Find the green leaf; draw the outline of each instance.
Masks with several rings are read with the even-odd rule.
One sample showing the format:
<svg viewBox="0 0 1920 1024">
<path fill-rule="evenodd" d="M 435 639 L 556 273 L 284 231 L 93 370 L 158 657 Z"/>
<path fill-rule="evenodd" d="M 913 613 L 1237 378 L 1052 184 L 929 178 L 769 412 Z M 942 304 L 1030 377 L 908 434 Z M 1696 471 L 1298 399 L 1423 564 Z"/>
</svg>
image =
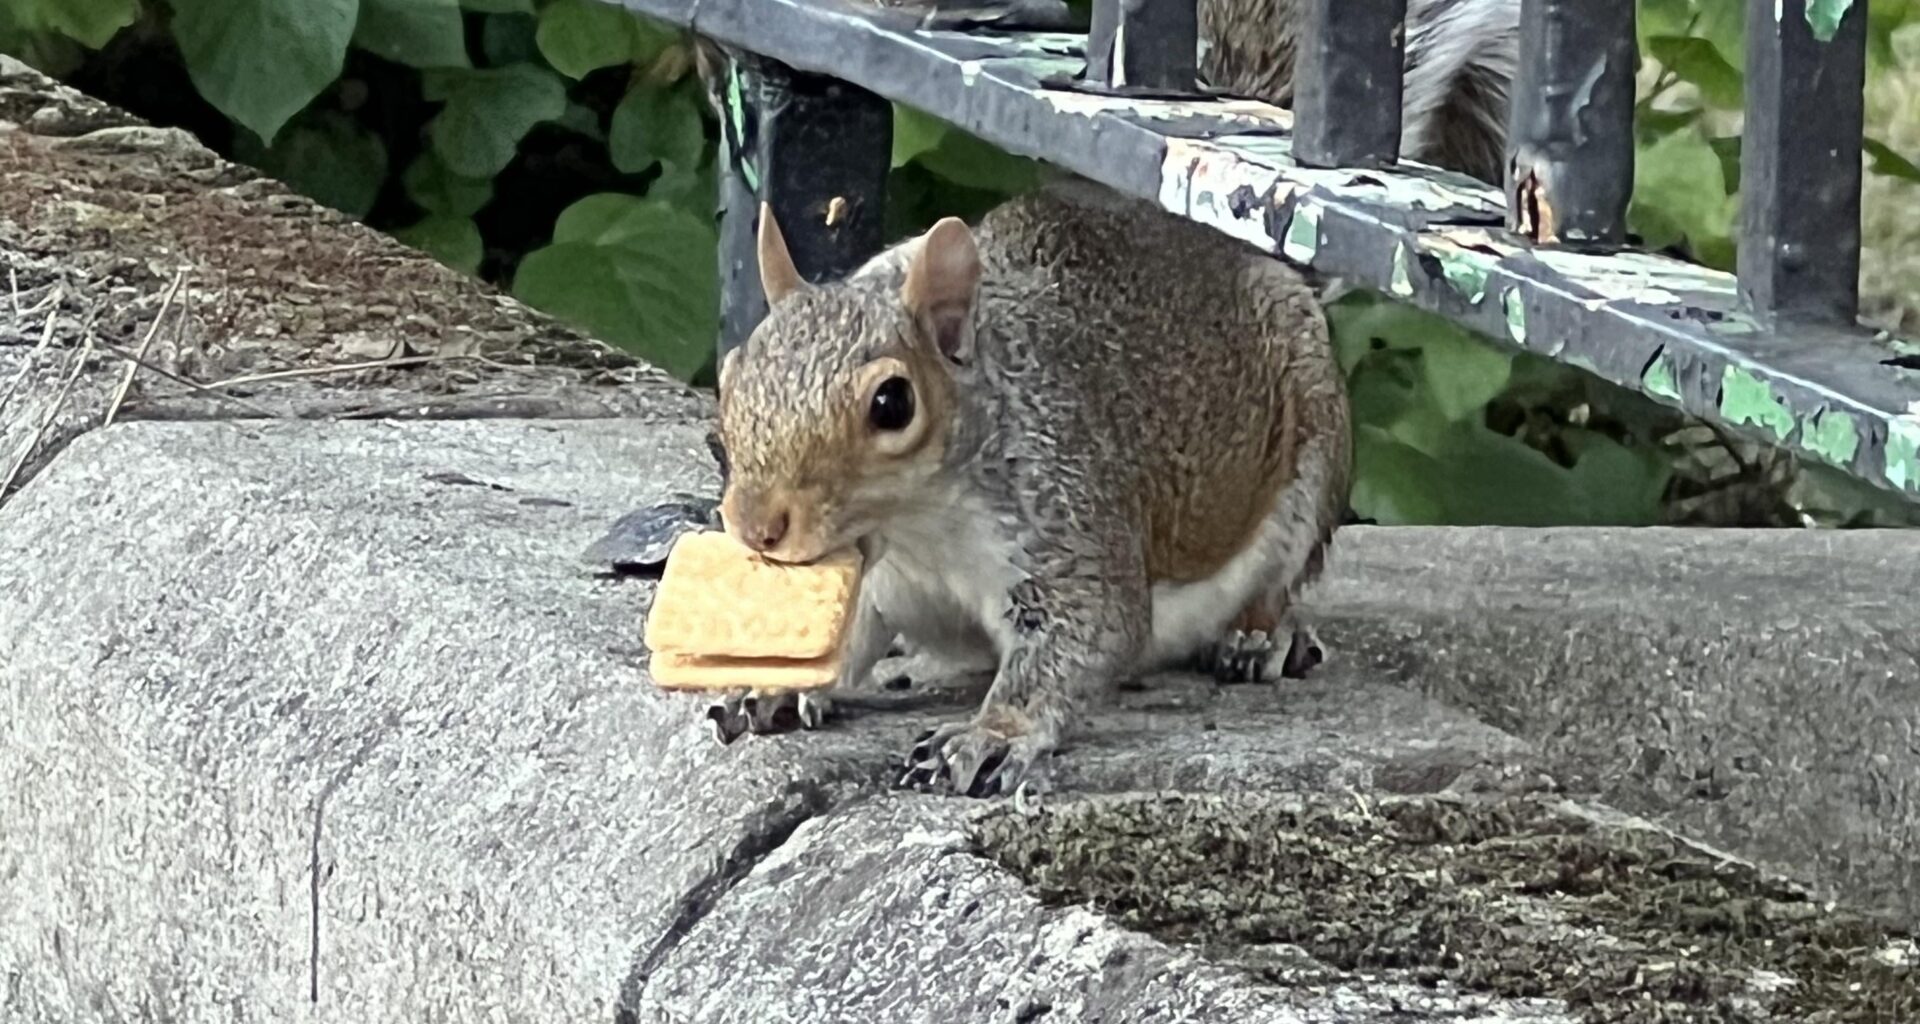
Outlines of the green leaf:
<svg viewBox="0 0 1920 1024">
<path fill-rule="evenodd" d="M 1652 40 L 1656 37 L 1685 35 L 1692 8 L 1687 0 L 1639 0 L 1636 20 L 1639 49 L 1643 52 L 1650 52 Z"/>
<path fill-rule="evenodd" d="M 1517 439 L 1488 429 L 1473 421 L 1461 421 L 1439 447 L 1434 485 L 1443 491 L 1449 523 L 1524 526 L 1543 526 L 1580 521 L 1581 509 L 1573 497 L 1568 472 L 1539 451 Z"/>
<path fill-rule="evenodd" d="M 535 39 L 538 21 L 530 14 L 497 14 L 486 16 L 482 25 L 481 40 L 482 55 L 486 66 L 499 67 L 525 62 L 538 62 L 540 54 Z"/>
<path fill-rule="evenodd" d="M 387 174 L 388 156 L 382 139 L 344 114 L 329 111 L 301 115 L 254 161 L 261 170 L 323 204 L 359 219 L 372 209 Z"/>
<path fill-rule="evenodd" d="M 531 305 L 571 321 L 599 337 L 634 352 L 685 380 L 699 370 L 711 356 L 718 323 L 717 233 L 710 222 L 663 201 L 604 192 L 584 198 L 563 211 L 554 226 L 554 243 L 527 256 L 514 278 L 513 293 Z"/>
<path fill-rule="evenodd" d="M 466 50 L 462 15 L 457 0 L 360 0 L 359 18 L 353 36 L 354 45 L 392 61 L 420 68 L 448 67 L 463 68 L 472 66 Z"/>
<path fill-rule="evenodd" d="M 394 231 L 394 237 L 404 243 L 428 253 L 444 264 L 469 275 L 477 274 L 484 252 L 484 244 L 478 228 L 469 217 L 433 214 L 416 223 Z"/>
<path fill-rule="evenodd" d="M 954 126 L 946 125 L 935 145 L 918 152 L 912 160 L 946 181 L 968 188 L 993 191 L 1003 195 L 1016 195 L 1037 186 L 1046 174 L 1040 162 L 1012 155 Z"/>
<path fill-rule="evenodd" d="M 534 14 L 534 0 L 460 0 L 461 6 L 468 10 L 490 14 Z"/>
<path fill-rule="evenodd" d="M 1358 515 L 1385 525 L 1424 525 L 1445 523 L 1448 517 L 1434 485 L 1440 476 L 1437 463 L 1428 455 L 1373 427 L 1363 427 L 1355 433 L 1355 481 L 1351 493 L 1351 504 Z"/>
<path fill-rule="evenodd" d="M 599 0 L 555 0 L 540 11 L 536 40 L 542 54 L 555 69 L 572 78 L 579 79 L 595 69 L 630 62 L 636 44 L 634 18 L 622 8 Z"/>
<path fill-rule="evenodd" d="M 1872 158 L 1870 169 L 1873 173 L 1920 183 L 1920 167 L 1895 151 L 1885 143 L 1875 138 L 1868 137 L 1863 140 L 1863 148 Z"/>
<path fill-rule="evenodd" d="M 562 116 L 566 107 L 566 88 L 556 75 L 530 63 L 495 69 L 437 73 L 426 80 L 429 99 L 443 94 L 447 104 L 428 126 L 434 151 L 451 171 L 469 178 L 492 178 L 512 161 L 520 141 L 536 124 Z"/>
<path fill-rule="evenodd" d="M 1421 341 L 1421 361 L 1425 380 L 1435 405 L 1448 420 L 1459 420 L 1481 410 L 1505 388 L 1513 366 L 1511 356 L 1449 324 L 1443 324 Z"/>
<path fill-rule="evenodd" d="M 1686 238 L 1697 252 L 1705 245 L 1729 239 L 1737 203 L 1729 194 L 1718 154 L 1697 130 L 1675 132 L 1644 148 L 1637 154 L 1634 192 L 1629 210 L 1629 222 L 1650 247 L 1657 248 Z"/>
<path fill-rule="evenodd" d="M 1712 106 L 1730 109 L 1740 108 L 1744 100 L 1743 76 L 1723 56 L 1713 43 L 1703 37 L 1661 36 L 1649 40 L 1649 53 L 1683 80 L 1698 87 L 1703 98 Z"/>
<path fill-rule="evenodd" d="M 359 0 L 174 0 L 173 32 L 196 88 L 209 102 L 270 144 L 286 122 L 339 76 L 356 18 Z"/>
<path fill-rule="evenodd" d="M 893 107 L 892 167 L 899 168 L 936 147 L 947 133 L 948 126 L 945 122 L 909 107 L 896 103 Z"/>
<path fill-rule="evenodd" d="M 1745 46 L 1745 20 L 1748 0 L 1691 0 L 1698 13 L 1698 19 L 1691 34 L 1706 39 L 1736 72 L 1744 74 Z"/>
<path fill-rule="evenodd" d="M 469 178 L 454 173 L 429 149 L 421 154 L 407 169 L 403 176 L 403 184 L 410 199 L 431 213 L 470 218 L 492 200 L 493 184 L 490 178 Z"/>
<path fill-rule="evenodd" d="M 641 173 L 657 162 L 664 165 L 664 175 L 686 174 L 695 169 L 706 150 L 705 128 L 698 101 L 687 89 L 666 90 L 638 86 L 629 90 L 611 116 L 608 142 L 610 158 L 615 168 L 626 173 Z"/>
<path fill-rule="evenodd" d="M 1658 451 L 1650 448 L 1630 449 L 1601 434 L 1590 431 L 1569 430 L 1564 437 L 1579 453 L 1567 480 L 1576 508 L 1571 510 L 1577 517 L 1567 522 L 1586 525 L 1641 526 L 1654 525 L 1661 520 L 1662 501 L 1672 474 L 1672 464 Z"/>
<path fill-rule="evenodd" d="M 1868 6 L 1868 20 L 1867 37 L 1869 58 L 1877 66 L 1883 68 L 1897 67 L 1900 62 L 1894 43 L 1894 36 L 1906 26 L 1920 22 L 1920 4 L 1913 0 L 1873 0 Z"/>
<path fill-rule="evenodd" d="M 102 48 L 122 29 L 132 24 L 138 18 L 140 11 L 138 0 L 7 0 L 16 7 L 11 13 L 14 21 L 25 30 L 57 32 L 92 49 Z"/>
</svg>

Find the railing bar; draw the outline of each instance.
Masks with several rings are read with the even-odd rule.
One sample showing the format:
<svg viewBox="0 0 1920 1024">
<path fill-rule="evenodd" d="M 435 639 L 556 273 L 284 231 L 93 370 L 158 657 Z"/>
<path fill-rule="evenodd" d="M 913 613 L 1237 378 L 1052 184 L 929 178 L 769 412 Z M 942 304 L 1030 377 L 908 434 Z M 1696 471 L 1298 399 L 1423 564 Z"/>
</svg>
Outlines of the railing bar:
<svg viewBox="0 0 1920 1024">
<path fill-rule="evenodd" d="M 1860 262 L 1863 108 L 1867 3 L 1840 4 L 1815 0 L 1749 0 L 1747 19 L 1746 101 L 1741 160 L 1741 231 L 1737 250 L 1742 303 L 1763 323 L 1783 319 L 1851 326 L 1857 317 Z"/>
<path fill-rule="evenodd" d="M 1302 165 L 1325 168 L 1385 168 L 1397 163 L 1401 136 L 1406 0 L 1305 0 L 1294 83 L 1295 155 Z"/>
<path fill-rule="evenodd" d="M 1508 229 L 1537 243 L 1606 249 L 1624 243 L 1626 214 L 1633 186 L 1635 78 L 1638 66 L 1634 3 L 1621 0 L 1523 0 L 1521 15 L 1521 65 L 1513 87 L 1506 189 Z"/>
<path fill-rule="evenodd" d="M 1094 0 L 1087 50 L 1087 78 L 1111 88 L 1163 92 L 1195 92 L 1198 76 L 1198 29 L 1196 0 Z"/>
</svg>

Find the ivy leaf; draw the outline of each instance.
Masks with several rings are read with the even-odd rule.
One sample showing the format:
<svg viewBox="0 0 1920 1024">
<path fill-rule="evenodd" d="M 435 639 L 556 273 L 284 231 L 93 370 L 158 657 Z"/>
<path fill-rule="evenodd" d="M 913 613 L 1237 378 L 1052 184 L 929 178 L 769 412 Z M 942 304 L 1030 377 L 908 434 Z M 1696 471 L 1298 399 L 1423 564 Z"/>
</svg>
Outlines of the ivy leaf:
<svg viewBox="0 0 1920 1024">
<path fill-rule="evenodd" d="M 1385 525 L 1424 525 L 1445 523 L 1448 517 L 1434 485 L 1441 475 L 1438 465 L 1432 457 L 1402 442 L 1376 427 L 1363 426 L 1354 434 L 1356 475 L 1350 501 L 1358 515 Z"/>
<path fill-rule="evenodd" d="M 1745 48 L 1745 18 L 1749 0 L 1691 0 L 1699 16 L 1691 34 L 1706 39 L 1721 57 L 1738 73 L 1744 74 Z"/>
<path fill-rule="evenodd" d="M 353 36 L 354 45 L 387 59 L 418 68 L 452 67 L 463 68 L 472 66 L 466 50 L 462 15 L 457 0 L 360 0 L 359 18 Z"/>
<path fill-rule="evenodd" d="M 460 5 L 465 9 L 488 14 L 534 14 L 534 0 L 460 0 Z"/>
<path fill-rule="evenodd" d="M 1687 239 L 1698 254 L 1704 246 L 1730 238 L 1736 201 L 1729 196 L 1720 158 L 1699 131 L 1689 130 L 1673 133 L 1640 150 L 1636 160 L 1635 182 L 1628 221 L 1651 249 Z"/>
<path fill-rule="evenodd" d="M 902 167 L 937 146 L 945 135 L 948 127 L 945 122 L 912 108 L 895 103 L 893 109 L 892 153 L 891 167 Z"/>
<path fill-rule="evenodd" d="M 1576 507 L 1568 511 L 1578 517 L 1564 521 L 1597 526 L 1647 526 L 1659 522 L 1662 512 L 1662 500 L 1672 474 L 1672 466 L 1657 450 L 1648 448 L 1630 449 L 1602 434 L 1590 431 L 1568 430 L 1563 437 L 1578 453 L 1567 481 Z"/>
<path fill-rule="evenodd" d="M 553 244 L 529 254 L 521 264 L 512 286 L 515 296 L 637 354 L 686 381 L 711 358 L 718 322 L 717 233 L 711 223 L 667 202 L 611 192 L 584 197 L 564 211 L 555 223 Z"/>
<path fill-rule="evenodd" d="M 1718 108 L 1739 109 L 1744 101 L 1743 76 L 1722 55 L 1712 42 L 1704 38 L 1688 36 L 1662 36 L 1649 39 L 1649 51 L 1660 63 L 1673 71 L 1681 80 L 1695 85 L 1708 104 Z"/>
<path fill-rule="evenodd" d="M 1689 0 L 1639 0 L 1636 18 L 1636 27 L 1639 48 L 1643 52 L 1650 52 L 1652 40 L 1660 36 L 1679 36 L 1685 34 L 1691 11 Z"/>
<path fill-rule="evenodd" d="M 1435 405 L 1448 420 L 1460 420 L 1481 409 L 1504 389 L 1510 377 L 1512 365 L 1511 355 L 1471 336 L 1450 324 L 1439 325 L 1421 341 L 1420 350 L 1424 377 Z"/>
<path fill-rule="evenodd" d="M 1872 158 L 1870 169 L 1875 174 L 1911 181 L 1920 182 L 1920 167 L 1897 152 L 1885 143 L 1872 137 L 1863 138 L 1863 148 Z"/>
<path fill-rule="evenodd" d="M 499 67 L 525 62 L 538 62 L 539 49 L 535 41 L 537 22 L 531 14 L 496 14 L 486 16 L 483 22 L 481 36 L 481 49 L 484 61 L 488 66 Z"/>
<path fill-rule="evenodd" d="M 426 252 L 442 263 L 469 275 L 477 274 L 484 252 L 484 243 L 477 227 L 469 217 L 443 214 L 431 214 L 419 222 L 393 231 L 395 238 L 408 245 Z"/>
<path fill-rule="evenodd" d="M 1920 21 L 1920 5 L 1913 0 L 1873 0 L 1868 6 L 1867 40 L 1869 57 L 1877 66 L 1885 68 L 1897 67 L 1900 62 L 1894 46 L 1894 37 L 1903 27 Z"/>
<path fill-rule="evenodd" d="M 505 68 L 437 73 L 424 80 L 429 100 L 444 98 L 446 106 L 428 126 L 434 151 L 450 170 L 468 178 L 491 178 L 511 163 L 521 139 L 538 123 L 562 117 L 566 108 L 566 88 L 556 75 L 533 64 L 517 64 Z"/>
<path fill-rule="evenodd" d="M 608 143 L 611 160 L 616 169 L 626 173 L 641 173 L 657 162 L 664 165 L 663 175 L 674 176 L 694 171 L 706 149 L 705 127 L 698 102 L 687 89 L 665 90 L 641 86 L 629 90 L 611 116 Z"/>
<path fill-rule="evenodd" d="M 430 148 L 421 154 L 404 172 L 403 184 L 408 197 L 428 212 L 459 217 L 471 217 L 492 200 L 493 184 L 491 179 L 465 177 L 452 172 Z"/>
<path fill-rule="evenodd" d="M 195 86 L 205 99 L 270 144 L 286 122 L 339 76 L 356 18 L 359 0 L 174 0 L 173 32 Z"/>
<path fill-rule="evenodd" d="M 372 209 L 387 174 L 388 156 L 383 140 L 346 115 L 331 111 L 303 114 L 294 120 L 271 147 L 252 153 L 253 145 L 237 146 L 246 160 L 310 198 L 359 219 Z"/>
<path fill-rule="evenodd" d="M 992 191 L 1004 195 L 1020 194 L 1039 184 L 1045 173 L 1038 162 L 1013 155 L 952 125 L 935 122 L 941 128 L 932 145 L 920 148 L 909 159 L 949 182 L 966 188 Z M 934 130 L 931 126 L 914 126 L 909 118 L 910 132 L 909 147 L 923 146 L 926 136 Z M 900 141 L 895 139 L 896 167 L 902 150 Z"/>
<path fill-rule="evenodd" d="M 11 18 L 28 31 L 53 31 L 74 40 L 91 49 L 100 49 L 122 29 L 132 24 L 138 18 L 140 11 L 138 0 L 8 0 L 17 7 Z"/>
<path fill-rule="evenodd" d="M 555 0 L 540 11 L 536 39 L 540 52 L 554 68 L 569 77 L 579 79 L 595 69 L 629 62 L 636 46 L 634 18 L 620 7 L 597 0 Z"/>
</svg>

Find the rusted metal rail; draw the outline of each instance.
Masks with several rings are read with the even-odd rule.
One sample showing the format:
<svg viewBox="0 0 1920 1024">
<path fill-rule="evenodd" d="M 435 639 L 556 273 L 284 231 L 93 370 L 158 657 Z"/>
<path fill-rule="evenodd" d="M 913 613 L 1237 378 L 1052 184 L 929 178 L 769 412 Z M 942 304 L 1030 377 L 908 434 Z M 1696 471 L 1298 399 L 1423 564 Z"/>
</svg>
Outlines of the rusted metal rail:
<svg viewBox="0 0 1920 1024">
<path fill-rule="evenodd" d="M 758 198 L 772 202 L 804 276 L 835 277 L 879 247 L 891 122 L 872 113 L 891 101 L 931 113 L 1004 148 L 1146 199 L 1303 266 L 1387 293 L 1493 338 L 1590 371 L 1708 420 L 1801 452 L 1882 486 L 1920 498 L 1920 350 L 1857 325 L 1865 1 L 1750 0 L 1740 277 L 1626 246 L 1624 220 L 1633 178 L 1634 4 L 1620 0 L 1523 0 L 1521 66 L 1503 189 L 1398 158 L 1405 0 L 1305 0 L 1293 109 L 1206 95 L 1196 85 L 1194 0 L 1097 0 L 1088 32 L 1062 32 L 1059 0 L 995 0 L 958 8 L 832 0 L 617 0 L 719 42 L 739 54 L 730 83 L 722 261 L 728 284 L 723 348 L 740 342 L 761 314 L 751 251 Z"/>
</svg>

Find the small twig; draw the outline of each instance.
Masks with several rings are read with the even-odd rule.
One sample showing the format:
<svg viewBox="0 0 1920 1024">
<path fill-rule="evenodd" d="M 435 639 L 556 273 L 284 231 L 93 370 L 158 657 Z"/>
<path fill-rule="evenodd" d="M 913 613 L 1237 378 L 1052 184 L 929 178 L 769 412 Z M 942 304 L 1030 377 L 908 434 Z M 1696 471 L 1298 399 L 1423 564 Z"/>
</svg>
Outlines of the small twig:
<svg viewBox="0 0 1920 1024">
<path fill-rule="evenodd" d="M 178 270 L 164 295 L 160 306 L 143 337 L 142 341 L 132 358 L 128 359 L 125 371 L 107 410 L 102 426 L 111 426 L 123 404 L 138 371 L 144 363 L 147 354 L 185 278 L 186 270 Z"/>
<path fill-rule="evenodd" d="M 282 413 L 246 399 L 219 391 L 203 383 L 194 380 L 174 371 L 140 358 L 123 348 L 104 342 L 99 342 L 98 346 L 110 354 L 134 364 L 150 372 L 212 398 L 231 403 L 269 418 L 286 418 Z"/>
<path fill-rule="evenodd" d="M 20 293 L 17 274 L 17 268 L 9 264 L 8 271 L 11 303 L 15 319 L 23 318 L 24 314 L 20 301 Z"/>
<path fill-rule="evenodd" d="M 481 356 L 470 354 L 404 356 L 355 363 L 299 368 L 238 376 L 207 384 L 207 388 L 222 389 L 276 380 L 341 374 L 374 369 L 392 368 L 458 361 L 493 362 Z"/>
<path fill-rule="evenodd" d="M 49 315 L 43 326 L 40 342 L 27 352 L 20 368 L 9 383 L 4 393 L 0 393 L 0 411 L 4 410 L 33 368 L 41 353 L 50 348 L 53 335 L 57 326 L 58 315 L 57 310 Z"/>
<path fill-rule="evenodd" d="M 13 463 L 4 479 L 0 481 L 0 498 L 4 498 L 13 487 L 28 460 L 38 448 L 45 435 L 58 417 L 94 349 L 94 335 L 91 319 L 85 329 L 83 344 L 65 381 L 37 428 Z"/>
</svg>

